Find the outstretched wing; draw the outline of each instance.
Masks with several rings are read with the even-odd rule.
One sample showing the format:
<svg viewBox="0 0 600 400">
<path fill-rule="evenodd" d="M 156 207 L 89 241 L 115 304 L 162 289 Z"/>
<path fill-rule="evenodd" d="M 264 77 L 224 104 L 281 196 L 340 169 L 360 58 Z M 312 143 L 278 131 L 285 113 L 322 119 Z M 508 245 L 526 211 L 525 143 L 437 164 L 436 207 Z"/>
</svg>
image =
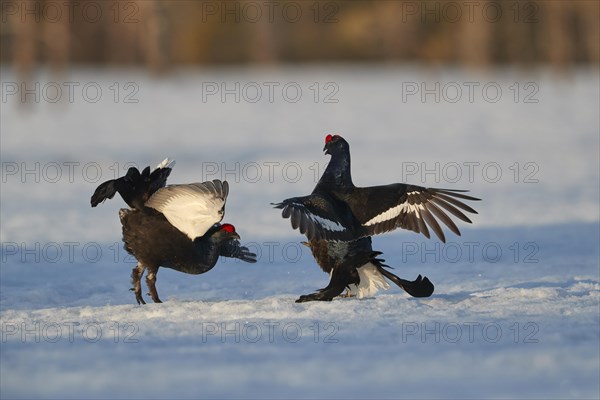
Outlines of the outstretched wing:
<svg viewBox="0 0 600 400">
<path fill-rule="evenodd" d="M 160 189 L 144 204 L 162 213 L 172 225 L 188 236 L 192 240 L 205 234 L 207 230 L 217 223 L 221 221 L 224 215 L 224 209 L 229 188 L 226 181 L 214 180 L 201 183 L 197 183 L 177 185 L 170 185 Z"/>
<path fill-rule="evenodd" d="M 240 244 L 239 240 L 235 239 L 231 239 L 222 244 L 220 248 L 220 256 L 232 258 L 237 258 L 243 261 L 251 263 L 256 263 L 256 254 L 251 252 L 248 248 Z"/>
<path fill-rule="evenodd" d="M 428 188 L 398 183 L 389 185 L 360 188 L 356 188 L 351 195 L 345 199 L 353 213 L 370 235 L 378 234 L 401 228 L 424 234 L 428 238 L 430 238 L 429 228 L 445 243 L 445 236 L 438 220 L 448 227 L 455 234 L 460 235 L 459 229 L 447 213 L 467 223 L 472 222 L 462 211 L 477 214 L 475 210 L 460 200 L 477 201 L 481 199 L 462 194 L 467 191 L 444 189 Z"/>
<path fill-rule="evenodd" d="M 323 240 L 344 241 L 353 240 L 366 234 L 363 235 L 364 230 L 353 216 L 350 210 L 344 203 L 335 201 L 321 194 L 312 194 L 312 195 L 287 199 L 280 203 L 274 204 L 275 208 L 282 209 L 282 216 L 285 218 L 290 218 L 293 229 L 298 229 L 301 233 L 306 235 L 309 240 Z"/>
</svg>

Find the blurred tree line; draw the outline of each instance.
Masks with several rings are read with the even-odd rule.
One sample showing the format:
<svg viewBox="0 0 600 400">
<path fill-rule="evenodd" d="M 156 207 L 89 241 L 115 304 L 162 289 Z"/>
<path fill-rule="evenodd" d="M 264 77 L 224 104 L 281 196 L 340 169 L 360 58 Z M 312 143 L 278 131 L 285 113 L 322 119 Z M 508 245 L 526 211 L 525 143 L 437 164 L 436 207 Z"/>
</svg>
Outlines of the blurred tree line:
<svg viewBox="0 0 600 400">
<path fill-rule="evenodd" d="M 600 9 L 598 0 L 512 1 L 469 0 L 461 1 L 333 1 L 299 0 L 255 1 L 65 0 L 1 0 L 0 61 L 28 71 L 41 64 L 58 70 L 72 64 L 145 65 L 156 71 L 163 71 L 172 66 L 195 64 L 235 64 L 354 61 L 399 61 L 485 66 L 495 64 L 547 64 L 562 67 L 578 64 L 598 64 L 600 57 L 599 32 Z"/>
</svg>

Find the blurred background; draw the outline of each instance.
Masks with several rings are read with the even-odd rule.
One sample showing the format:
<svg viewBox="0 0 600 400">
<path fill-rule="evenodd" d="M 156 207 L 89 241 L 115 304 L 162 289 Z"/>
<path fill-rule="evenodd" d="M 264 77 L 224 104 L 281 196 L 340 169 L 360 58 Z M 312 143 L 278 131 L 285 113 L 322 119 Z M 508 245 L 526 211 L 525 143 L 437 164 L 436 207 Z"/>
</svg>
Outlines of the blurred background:
<svg viewBox="0 0 600 400">
<path fill-rule="evenodd" d="M 478 224 L 492 226 L 520 223 L 540 224 L 597 219 L 597 187 L 583 183 L 596 178 L 598 131 L 599 2 L 595 1 L 242 1 L 24 1 L 1 1 L 0 34 L 2 197 L 2 240 L 30 239 L 41 236 L 71 240 L 73 235 L 88 240 L 118 240 L 119 224 L 115 217 L 116 204 L 89 211 L 88 197 L 100 182 L 124 174 L 129 165 L 149 166 L 169 156 L 179 161 L 172 183 L 220 178 L 236 182 L 239 196 L 231 196 L 229 216 L 243 225 L 259 227 L 254 234 L 263 237 L 293 233 L 267 203 L 311 190 L 328 159 L 319 153 L 326 133 L 342 133 L 354 147 L 355 181 L 375 184 L 402 180 L 421 185 L 469 187 L 490 198 L 514 191 L 502 205 L 485 203 Z M 560 175 L 580 205 L 565 210 Z M 549 156 L 558 149 L 571 156 L 570 169 L 564 169 Z M 457 179 L 446 179 L 444 167 L 460 164 Z M 529 218 L 542 199 L 549 211 Z M 487 166 L 499 167 L 499 179 L 489 179 Z M 70 229 L 51 229 L 67 217 Z M 92 221 L 94 232 L 83 226 Z M 476 162 L 480 171 L 468 170 Z"/>
<path fill-rule="evenodd" d="M 26 73 L 42 65 L 59 71 L 73 65 L 96 65 L 143 66 L 155 72 L 164 72 L 181 65 L 304 63 L 309 62 L 412 62 L 474 66 L 513 65 L 529 66 L 542 64 L 560 68 L 584 64 L 599 64 L 599 4 L 595 1 L 491 1 L 460 2 L 442 0 L 434 1 L 232 1 L 88 1 L 68 2 L 27 0 L 2 2 L 1 54 L 0 61 Z"/>
</svg>

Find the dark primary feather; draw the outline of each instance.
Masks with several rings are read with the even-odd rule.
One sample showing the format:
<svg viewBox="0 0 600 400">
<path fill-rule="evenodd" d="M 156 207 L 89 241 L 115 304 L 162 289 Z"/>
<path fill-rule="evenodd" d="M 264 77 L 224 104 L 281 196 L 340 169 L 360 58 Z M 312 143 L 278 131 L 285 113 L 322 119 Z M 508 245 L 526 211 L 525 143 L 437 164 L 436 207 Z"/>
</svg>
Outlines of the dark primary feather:
<svg viewBox="0 0 600 400">
<path fill-rule="evenodd" d="M 352 215 L 351 210 L 343 203 L 335 200 L 326 195 L 316 194 L 306 196 L 287 199 L 280 203 L 274 204 L 275 208 L 282 209 L 282 216 L 285 218 L 290 218 L 293 229 L 298 229 L 301 233 L 306 235 L 309 240 L 319 240 L 323 239 L 332 240 L 350 240 L 354 239 L 358 232 L 363 231 L 363 229 L 356 219 Z"/>
<path fill-rule="evenodd" d="M 477 214 L 475 210 L 456 198 L 474 201 L 480 200 L 471 196 L 465 195 L 458 191 L 445 189 L 427 188 L 419 186 L 402 184 L 392 184 L 392 185 L 358 188 L 352 188 L 348 190 L 332 190 L 333 195 L 342 197 L 347 203 L 354 214 L 370 235 L 382 233 L 401 228 L 424 234 L 429 239 L 429 228 L 444 242 L 445 236 L 439 221 L 456 234 L 460 236 L 460 230 L 448 214 L 449 213 L 465 222 L 471 223 L 471 221 L 460 209 Z M 413 209 L 418 206 L 418 210 Z"/>
<path fill-rule="evenodd" d="M 282 210 L 282 217 L 290 218 L 293 229 L 297 229 L 310 240 L 353 240 L 361 237 L 379 234 L 401 228 L 421 233 L 430 239 L 430 228 L 445 243 L 445 235 L 439 221 L 459 237 L 460 231 L 450 215 L 468 223 L 472 222 L 461 210 L 476 214 L 475 210 L 456 198 L 478 202 L 479 199 L 454 190 L 430 188 L 398 183 L 390 185 L 360 188 L 356 187 L 330 190 L 327 194 L 321 193 L 287 199 L 274 205 Z M 421 208 L 416 211 L 409 209 L 408 205 Z M 394 211 L 395 207 L 405 207 L 405 209 Z M 332 230 L 327 226 L 342 226 Z M 348 217 L 349 212 L 354 218 Z M 391 214 L 386 217 L 388 210 Z"/>
<path fill-rule="evenodd" d="M 246 262 L 252 263 L 256 263 L 256 254 L 252 252 L 246 247 L 240 244 L 239 240 L 235 239 L 232 239 L 223 243 L 220 248 L 220 255 L 226 257 L 232 258 L 236 258 Z"/>
</svg>

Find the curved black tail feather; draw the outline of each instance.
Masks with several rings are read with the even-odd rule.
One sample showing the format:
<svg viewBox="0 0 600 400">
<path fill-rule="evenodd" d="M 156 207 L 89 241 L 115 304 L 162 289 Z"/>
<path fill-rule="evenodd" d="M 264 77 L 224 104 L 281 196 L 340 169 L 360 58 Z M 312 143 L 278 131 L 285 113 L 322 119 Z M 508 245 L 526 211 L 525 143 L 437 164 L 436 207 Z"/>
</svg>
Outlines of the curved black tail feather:
<svg viewBox="0 0 600 400">
<path fill-rule="evenodd" d="M 408 281 L 398 277 L 394 274 L 380 266 L 378 266 L 378 270 L 387 278 L 396 284 L 403 289 L 410 295 L 414 297 L 428 297 L 432 295 L 434 291 L 434 286 L 428 278 L 420 275 L 413 281 Z"/>
</svg>

